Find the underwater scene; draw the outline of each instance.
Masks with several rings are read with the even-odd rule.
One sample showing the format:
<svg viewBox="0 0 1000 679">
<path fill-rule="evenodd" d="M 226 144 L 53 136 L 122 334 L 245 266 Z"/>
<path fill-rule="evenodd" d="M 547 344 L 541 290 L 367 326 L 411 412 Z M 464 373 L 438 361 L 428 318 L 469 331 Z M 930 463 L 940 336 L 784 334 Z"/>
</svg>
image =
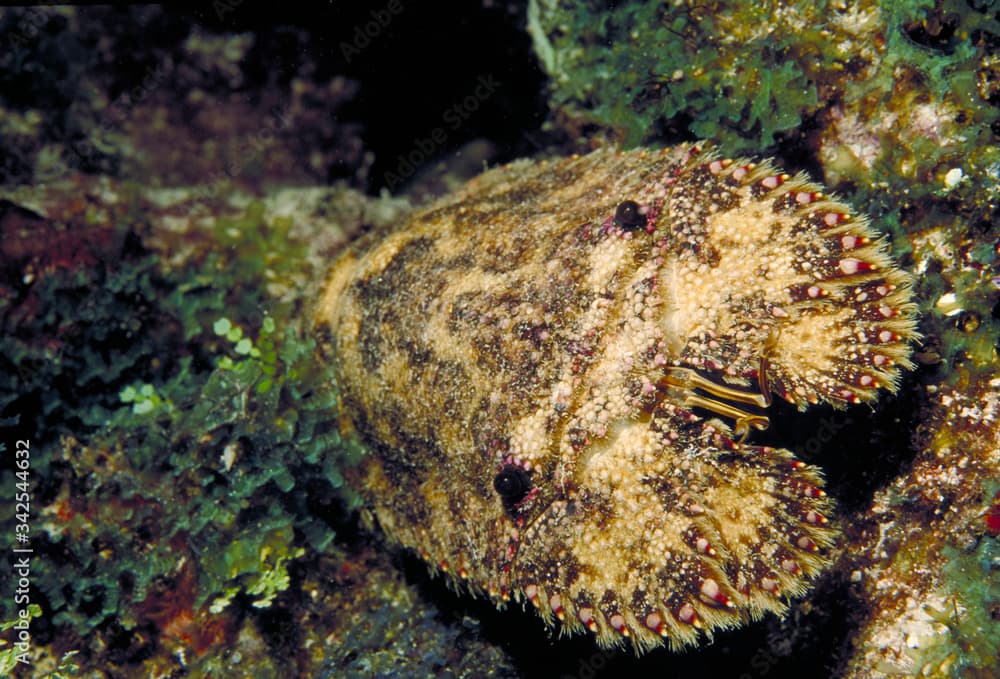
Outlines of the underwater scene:
<svg viewBox="0 0 1000 679">
<path fill-rule="evenodd" d="M 485 0 L 460 7 L 400 0 L 290 4 L 219 0 L 167 5 L 41 5 L 0 11 L 0 677 L 580 678 L 651 676 L 684 679 L 1000 677 L 1000 2 L 989 0 L 704 1 Z"/>
</svg>

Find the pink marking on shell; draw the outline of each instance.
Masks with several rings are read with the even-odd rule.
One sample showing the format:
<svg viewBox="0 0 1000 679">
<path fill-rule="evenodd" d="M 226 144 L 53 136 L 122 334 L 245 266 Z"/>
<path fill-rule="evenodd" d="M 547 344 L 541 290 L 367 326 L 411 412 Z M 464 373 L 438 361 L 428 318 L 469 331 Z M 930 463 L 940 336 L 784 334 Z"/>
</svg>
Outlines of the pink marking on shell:
<svg viewBox="0 0 1000 679">
<path fill-rule="evenodd" d="M 852 275 L 856 273 L 860 270 L 861 260 L 854 258 L 844 258 L 839 261 L 838 266 L 843 273 L 847 275 Z"/>
<path fill-rule="evenodd" d="M 760 580 L 760 584 L 763 590 L 773 593 L 771 594 L 777 594 L 779 590 L 779 584 L 778 580 L 770 577 L 764 577 Z"/>
<path fill-rule="evenodd" d="M 801 569 L 799 565 L 795 560 L 788 558 L 781 561 L 781 567 L 786 571 L 795 575 L 801 574 Z"/>
<path fill-rule="evenodd" d="M 793 481 L 788 485 L 800 495 L 804 497 L 809 497 L 818 498 L 825 497 L 826 493 L 822 490 L 811 484 L 799 481 Z"/>
<path fill-rule="evenodd" d="M 563 620 L 565 619 L 565 612 L 561 602 L 560 595 L 556 594 L 550 597 L 549 602 L 550 607 L 553 611 L 558 619 Z"/>
<path fill-rule="evenodd" d="M 738 168 L 733 171 L 732 176 L 734 180 L 738 182 L 742 182 L 749 173 L 751 168 L 744 166 Z"/>
<path fill-rule="evenodd" d="M 700 593 L 705 597 L 728 608 L 732 608 L 733 605 L 729 598 L 722 592 L 718 583 L 713 578 L 708 578 L 702 582 L 700 589 Z"/>
<path fill-rule="evenodd" d="M 588 607 L 579 609 L 578 616 L 580 620 L 590 631 L 594 631 L 598 628 L 594 616 L 593 609 Z"/>
<path fill-rule="evenodd" d="M 622 634 L 628 636 L 628 630 L 626 626 L 626 622 L 624 616 L 620 614 L 615 614 L 610 617 L 609 622 L 612 626 Z"/>
<path fill-rule="evenodd" d="M 699 629 L 701 629 L 701 618 L 698 617 L 698 613 L 690 603 L 686 603 L 677 610 L 677 614 L 675 617 L 679 620 Z"/>
<path fill-rule="evenodd" d="M 805 536 L 800 536 L 796 542 L 796 546 L 803 550 L 814 552 L 818 551 L 818 546 L 809 538 Z"/>
<path fill-rule="evenodd" d="M 713 160 L 708 166 L 709 171 L 714 175 L 719 174 L 723 170 L 725 166 L 721 160 Z"/>
<path fill-rule="evenodd" d="M 841 239 L 841 247 L 845 250 L 850 250 L 854 248 L 857 244 L 859 239 L 853 235 L 844 235 Z"/>
<path fill-rule="evenodd" d="M 824 215 L 823 220 L 826 225 L 831 227 L 836 225 L 844 221 L 846 221 L 847 217 L 845 214 L 841 213 L 829 212 Z"/>
<path fill-rule="evenodd" d="M 781 175 L 772 175 L 765 178 L 761 181 L 761 185 L 765 188 L 771 190 L 775 189 L 783 183 L 783 179 Z"/>
<path fill-rule="evenodd" d="M 817 298 L 822 294 L 822 290 L 819 286 L 813 285 L 807 289 L 807 295 L 811 298 Z"/>
<path fill-rule="evenodd" d="M 663 636 L 667 636 L 667 629 L 663 617 L 658 613 L 654 612 L 647 615 L 644 622 L 647 628 Z"/>
</svg>

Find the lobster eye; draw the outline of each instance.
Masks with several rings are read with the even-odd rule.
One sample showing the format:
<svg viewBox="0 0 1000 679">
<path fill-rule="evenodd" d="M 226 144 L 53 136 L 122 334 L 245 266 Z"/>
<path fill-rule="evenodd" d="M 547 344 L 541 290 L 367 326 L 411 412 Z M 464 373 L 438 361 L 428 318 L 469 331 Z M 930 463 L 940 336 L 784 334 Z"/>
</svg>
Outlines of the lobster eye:
<svg viewBox="0 0 1000 679">
<path fill-rule="evenodd" d="M 521 468 L 514 465 L 505 465 L 501 471 L 496 474 L 493 481 L 493 487 L 500 496 L 504 506 L 509 507 L 517 504 L 527 495 L 531 488 L 531 484 L 528 472 Z"/>
<path fill-rule="evenodd" d="M 634 201 L 628 200 L 618 204 L 615 214 L 614 223 L 621 228 L 627 230 L 635 230 L 646 227 L 647 222 L 647 217 L 641 213 L 639 205 Z"/>
</svg>

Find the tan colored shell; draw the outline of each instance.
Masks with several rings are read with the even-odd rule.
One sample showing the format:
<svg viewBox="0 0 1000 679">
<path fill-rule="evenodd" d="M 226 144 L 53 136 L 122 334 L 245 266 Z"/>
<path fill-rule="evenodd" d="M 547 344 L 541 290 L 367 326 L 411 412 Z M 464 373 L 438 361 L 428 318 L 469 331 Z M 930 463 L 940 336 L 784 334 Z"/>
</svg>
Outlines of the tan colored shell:
<svg viewBox="0 0 1000 679">
<path fill-rule="evenodd" d="M 603 647 L 630 637 L 637 650 L 697 643 L 701 630 L 734 626 L 786 608 L 786 597 L 801 594 L 825 565 L 835 536 L 819 472 L 782 450 L 741 443 L 713 413 L 692 406 L 696 384 L 684 380 L 704 377 L 749 393 L 760 385 L 801 406 L 822 401 L 837 405 L 874 399 L 879 386 L 894 389 L 916 331 L 907 277 L 893 265 L 868 223 L 805 179 L 782 174 L 769 164 L 722 160 L 695 147 L 683 146 L 660 151 L 600 152 L 556 162 L 518 162 L 484 174 L 388 233 L 371 234 L 336 262 L 317 315 L 333 342 L 347 416 L 373 450 L 356 478 L 384 532 L 450 576 L 501 604 L 511 598 L 530 601 L 546 620 L 573 634 L 589 628 Z M 615 221 L 617 207 L 628 200 L 638 204 L 641 218 Z M 493 485 L 502 485 L 527 485 L 505 500 Z"/>
</svg>

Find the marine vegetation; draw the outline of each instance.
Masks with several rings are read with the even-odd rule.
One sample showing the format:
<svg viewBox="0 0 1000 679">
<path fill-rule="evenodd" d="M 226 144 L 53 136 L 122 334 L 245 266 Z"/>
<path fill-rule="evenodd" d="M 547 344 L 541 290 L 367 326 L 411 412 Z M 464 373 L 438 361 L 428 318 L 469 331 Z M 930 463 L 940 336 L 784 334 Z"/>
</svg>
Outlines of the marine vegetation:
<svg viewBox="0 0 1000 679">
<path fill-rule="evenodd" d="M 32 599 L 43 610 L 46 629 L 61 629 L 62 644 L 79 649 L 84 663 L 99 652 L 104 662 L 126 665 L 143 659 L 159 646 L 179 651 L 191 663 L 212 646 L 230 640 L 240 618 L 271 607 L 290 585 L 289 566 L 312 550 L 324 550 L 333 536 L 332 518 L 355 501 L 343 483 L 342 469 L 360 457 L 360 447 L 342 439 L 336 426 L 337 392 L 328 367 L 316 361 L 315 342 L 304 336 L 295 319 L 296 303 L 276 296 L 306 267 L 303 244 L 288 235 L 288 219 L 265 218 L 260 203 L 250 203 L 237 215 L 213 219 L 211 227 L 169 258 L 155 249 L 133 211 L 137 197 L 122 189 L 121 211 L 89 228 L 39 225 L 44 238 L 25 237 L 18 260 L 10 257 L 0 305 L 2 373 L 0 380 L 0 412 L 8 430 L 32 441 L 33 526 Z M 65 249 L 51 250 L 53 233 L 68 240 Z M 2 525 L 13 521 L 11 503 L 5 503 Z M 11 493 L 12 474 L 3 473 L 2 487 Z M 9 597 L 0 606 L 9 618 Z"/>
</svg>

